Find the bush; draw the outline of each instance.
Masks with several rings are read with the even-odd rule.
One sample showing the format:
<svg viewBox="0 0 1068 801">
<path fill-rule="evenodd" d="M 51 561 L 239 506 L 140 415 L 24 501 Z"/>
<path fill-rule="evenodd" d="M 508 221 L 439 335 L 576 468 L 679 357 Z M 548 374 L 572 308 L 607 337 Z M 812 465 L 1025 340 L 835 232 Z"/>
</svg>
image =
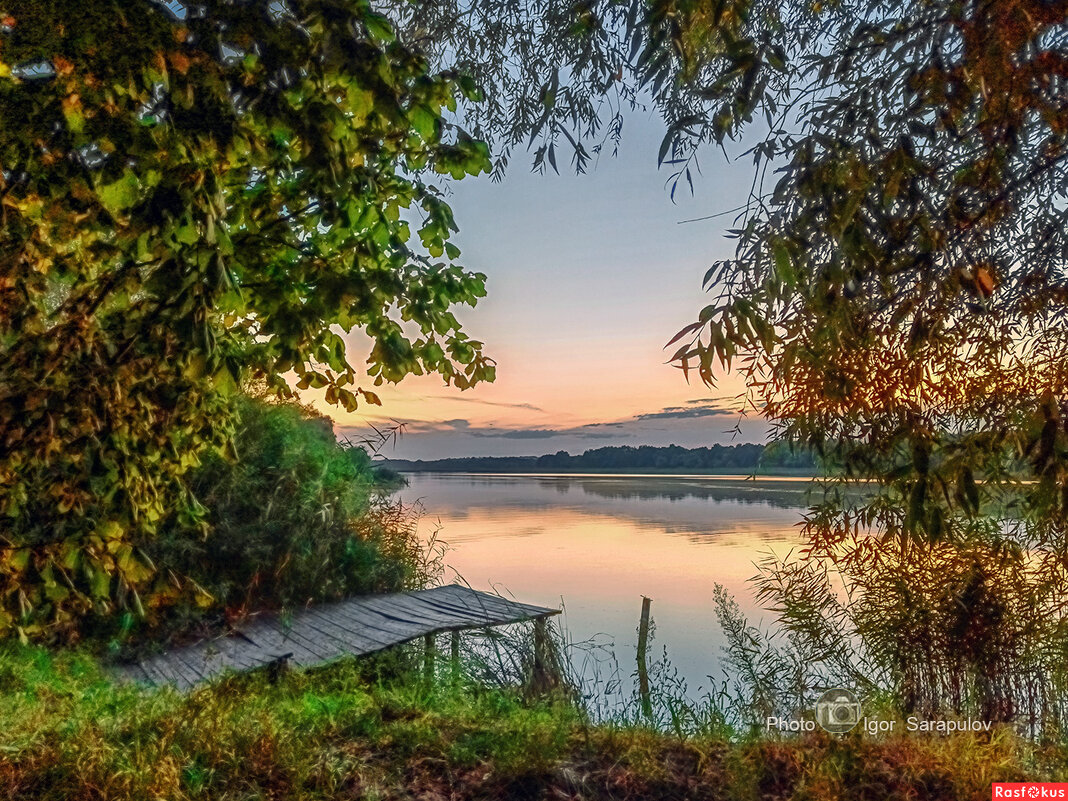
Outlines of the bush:
<svg viewBox="0 0 1068 801">
<path fill-rule="evenodd" d="M 239 399 L 236 454 L 210 456 L 190 476 L 190 490 L 205 508 L 206 532 L 174 517 L 147 550 L 158 567 L 172 574 L 185 590 L 172 607 L 158 610 L 152 623 L 164 622 L 172 631 L 186 631 L 202 622 L 218 623 L 220 616 L 232 619 L 256 610 L 290 608 L 362 593 L 397 591 L 419 585 L 428 580 L 415 530 L 415 516 L 380 492 L 370 457 L 363 448 L 338 444 L 329 420 L 294 402 L 273 402 L 247 396 Z"/>
</svg>

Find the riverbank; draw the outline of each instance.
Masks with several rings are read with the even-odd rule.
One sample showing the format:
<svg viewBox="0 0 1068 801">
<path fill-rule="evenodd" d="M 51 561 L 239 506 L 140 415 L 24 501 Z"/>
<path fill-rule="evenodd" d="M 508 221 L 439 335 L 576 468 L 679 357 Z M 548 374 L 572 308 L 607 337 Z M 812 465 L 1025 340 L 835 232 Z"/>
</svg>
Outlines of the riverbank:
<svg viewBox="0 0 1068 801">
<path fill-rule="evenodd" d="M 764 469 L 744 471 L 737 468 L 680 470 L 671 468 L 556 468 L 540 471 L 528 468 L 443 469 L 439 467 L 421 465 L 417 462 L 385 462 L 388 467 L 402 475 L 406 473 L 452 475 L 508 475 L 534 477 L 570 476 L 579 477 L 624 476 L 637 477 L 680 478 L 701 477 L 746 480 L 757 478 L 787 478 L 816 479 L 823 476 L 809 469 L 799 468 Z"/>
<path fill-rule="evenodd" d="M 992 780 L 1063 779 L 1068 752 L 1062 747 L 1034 748 L 1005 731 L 875 739 L 858 731 L 839 739 L 820 733 L 784 739 L 740 738 L 714 725 L 693 737 L 681 738 L 630 725 L 590 725 L 575 708 L 562 701 L 526 700 L 518 690 L 489 689 L 440 679 L 430 688 L 415 673 L 371 671 L 369 663 L 342 662 L 317 672 L 285 674 L 272 684 L 265 676 L 232 677 L 184 696 L 169 690 L 145 690 L 112 684 L 90 656 L 9 645 L 0 651 L 0 799 L 111 799 L 396 799 L 772 799 L 988 799 Z"/>
</svg>

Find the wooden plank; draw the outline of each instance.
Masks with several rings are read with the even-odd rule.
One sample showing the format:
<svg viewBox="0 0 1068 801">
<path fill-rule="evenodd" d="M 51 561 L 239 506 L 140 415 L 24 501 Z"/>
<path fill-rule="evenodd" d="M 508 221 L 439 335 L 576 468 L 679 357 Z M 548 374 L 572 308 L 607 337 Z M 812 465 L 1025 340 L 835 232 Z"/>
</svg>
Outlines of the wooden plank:
<svg viewBox="0 0 1068 801">
<path fill-rule="evenodd" d="M 252 627 L 242 629 L 241 633 L 245 635 L 250 642 L 235 638 L 240 645 L 241 653 L 247 658 L 255 660 L 258 665 L 265 665 L 286 657 L 296 659 L 300 658 L 312 662 L 323 658 L 324 654 L 319 650 L 312 650 L 302 642 L 286 636 L 286 631 L 282 630 L 274 617 L 260 618 Z"/>
<path fill-rule="evenodd" d="M 301 628 L 295 628 L 291 622 L 283 628 L 278 620 L 266 620 L 261 622 L 262 628 L 256 631 L 262 642 L 267 643 L 280 655 L 292 651 L 294 663 L 306 666 L 318 664 L 335 658 L 335 653 L 318 639 L 311 636 Z"/>
<path fill-rule="evenodd" d="M 413 614 L 417 615 L 421 613 L 426 617 L 428 622 L 442 624 L 450 621 L 450 616 L 437 612 L 426 610 L 419 599 L 427 593 L 418 593 L 385 595 L 374 598 L 363 598 L 359 599 L 361 603 L 368 603 L 372 608 L 401 619 L 410 619 Z"/>
<path fill-rule="evenodd" d="M 243 630 L 245 634 L 257 644 L 262 661 L 270 661 L 280 658 L 287 653 L 292 654 L 291 658 L 302 663 L 322 659 L 323 655 L 317 650 L 311 650 L 300 641 L 289 635 L 291 629 L 281 627 L 278 617 L 270 617 L 258 620 L 253 627 Z"/>
<path fill-rule="evenodd" d="M 446 599 L 436 598 L 420 599 L 422 603 L 455 614 L 454 625 L 459 626 L 480 626 L 501 624 L 514 621 L 507 616 L 491 614 L 482 610 L 476 609 L 453 603 Z"/>
<path fill-rule="evenodd" d="M 405 625 L 378 618 L 369 621 L 366 610 L 358 609 L 334 609 L 327 612 L 323 611 L 323 615 L 345 630 L 352 632 L 355 636 L 369 639 L 381 643 L 377 645 L 369 645 L 362 648 L 358 653 L 367 653 L 404 642 L 422 635 L 428 628 L 424 625 Z"/>
<path fill-rule="evenodd" d="M 314 608 L 302 612 L 302 621 L 304 625 L 312 625 L 343 642 L 347 648 L 359 653 L 363 653 L 387 647 L 394 642 L 394 637 L 388 633 L 379 631 L 339 615 L 336 610 L 325 610 Z"/>
<path fill-rule="evenodd" d="M 445 619 L 448 625 L 455 625 L 465 620 L 480 619 L 484 616 L 475 609 L 467 605 L 453 601 L 447 597 L 440 595 L 431 596 L 427 595 L 407 600 L 409 605 L 424 610 L 428 613 L 435 612 Z"/>
<path fill-rule="evenodd" d="M 442 588 L 444 595 L 465 605 L 518 618 L 524 616 L 531 618 L 557 614 L 558 610 L 523 603 L 492 594 L 478 591 L 459 585 L 453 585 Z"/>
<path fill-rule="evenodd" d="M 253 670 L 261 666 L 262 662 L 252 658 L 246 653 L 247 643 L 239 638 L 231 636 L 217 638 L 207 642 L 208 653 L 212 653 L 211 657 L 220 668 L 214 671 L 216 675 L 228 669 L 242 671 Z"/>
<path fill-rule="evenodd" d="M 363 652 L 358 641 L 346 638 L 345 633 L 338 631 L 325 622 L 305 615 L 298 623 L 301 636 L 307 639 L 314 639 L 321 649 L 330 651 L 329 661 L 337 658 L 342 655 L 356 651 Z M 380 643 L 379 648 L 388 647 L 388 643 Z"/>
<path fill-rule="evenodd" d="M 153 657 L 139 663 L 141 667 L 155 684 L 175 684 L 175 678 L 172 672 L 166 669 L 166 665 L 159 660 L 159 657 Z"/>
<path fill-rule="evenodd" d="M 648 720 L 652 721 L 653 715 L 648 674 L 647 655 L 647 649 L 650 625 L 650 618 L 651 598 L 643 596 L 643 600 L 638 632 L 637 659 L 637 670 L 639 682 L 639 693 L 643 713 Z"/>
<path fill-rule="evenodd" d="M 555 611 L 540 607 L 520 603 L 495 595 L 474 590 L 458 585 L 441 588 L 441 592 L 428 597 L 438 600 L 449 602 L 468 609 L 475 609 L 484 612 L 518 618 L 528 616 L 538 616 Z"/>
<path fill-rule="evenodd" d="M 428 624 L 422 621 L 403 621 L 396 617 L 386 615 L 382 613 L 371 609 L 365 604 L 349 604 L 336 607 L 329 612 L 351 626 L 365 627 L 388 635 L 392 641 L 404 641 L 416 637 L 425 632 Z"/>
<path fill-rule="evenodd" d="M 270 660 L 269 656 L 260 652 L 261 648 L 255 641 L 239 632 L 238 634 L 224 638 L 219 641 L 221 650 L 228 667 L 241 668 L 247 670 L 255 670 Z"/>
<path fill-rule="evenodd" d="M 254 669 L 275 659 L 276 655 L 273 649 L 262 643 L 262 633 L 265 629 L 257 619 L 253 624 L 240 629 L 223 640 L 227 645 L 226 658 L 232 662 L 240 662 L 250 666 Z"/>
<path fill-rule="evenodd" d="M 360 599 L 360 607 L 372 610 L 397 621 L 414 623 L 421 621 L 430 626 L 449 625 L 453 620 L 453 616 L 431 608 L 427 607 L 416 599 L 408 598 L 402 603 L 392 596 L 383 596 L 379 598 Z"/>
<path fill-rule="evenodd" d="M 183 666 L 189 678 L 194 684 L 204 680 L 205 678 L 204 672 L 205 668 L 204 661 L 198 657 L 197 653 L 193 649 L 187 648 L 181 648 L 170 652 L 171 660 Z"/>
<path fill-rule="evenodd" d="M 376 636 L 371 635 L 365 630 L 362 634 L 358 634 L 349 627 L 312 608 L 303 612 L 299 621 L 300 625 L 314 628 L 335 641 L 340 645 L 342 653 L 360 654 L 369 652 L 366 644 L 368 640 L 372 640 L 378 647 L 372 650 L 379 650 L 395 643 L 384 635 Z"/>
<path fill-rule="evenodd" d="M 244 669 L 233 663 L 228 654 L 220 650 L 217 639 L 200 642 L 189 648 L 190 658 L 199 662 L 201 666 L 201 671 L 205 676 L 213 678 L 228 670 L 237 670 Z"/>
<path fill-rule="evenodd" d="M 438 612 L 449 617 L 449 622 L 443 627 L 438 627 L 439 631 L 447 631 L 455 629 L 474 628 L 481 628 L 485 626 L 498 626 L 510 623 L 518 623 L 533 618 L 524 614 L 508 613 L 505 607 L 498 607 L 494 609 L 479 609 L 468 607 L 464 603 L 438 597 L 425 597 L 417 599 L 421 606 Z"/>
<path fill-rule="evenodd" d="M 183 657 L 183 652 L 187 649 L 176 649 L 165 654 L 167 663 L 181 679 L 180 688 L 183 689 L 192 687 L 204 680 L 204 676 L 198 671 L 191 667 Z"/>
<path fill-rule="evenodd" d="M 121 666 L 120 675 L 123 679 L 141 684 L 155 684 L 154 680 L 148 674 L 140 663 L 132 663 L 132 664 Z"/>
</svg>

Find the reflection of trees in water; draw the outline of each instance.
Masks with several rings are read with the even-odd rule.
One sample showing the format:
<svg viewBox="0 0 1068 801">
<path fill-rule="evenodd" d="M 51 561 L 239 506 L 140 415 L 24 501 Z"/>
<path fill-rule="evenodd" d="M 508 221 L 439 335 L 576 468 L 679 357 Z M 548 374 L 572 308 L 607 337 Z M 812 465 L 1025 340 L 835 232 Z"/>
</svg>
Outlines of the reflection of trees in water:
<svg viewBox="0 0 1068 801">
<path fill-rule="evenodd" d="M 719 502 L 728 501 L 749 504 L 766 504 L 779 508 L 806 508 L 811 493 L 810 484 L 800 482 L 794 486 L 781 488 L 769 485 L 746 482 L 732 482 L 688 481 L 676 479 L 653 479 L 557 478 L 537 478 L 538 485 L 565 495 L 575 486 L 585 494 L 612 500 L 664 500 L 676 502 L 691 498 Z"/>
<path fill-rule="evenodd" d="M 454 475 L 445 477 L 415 478 L 407 491 L 414 498 L 429 489 L 434 495 L 427 506 L 457 522 L 477 519 L 479 527 L 498 523 L 501 533 L 513 531 L 527 515 L 536 515 L 536 525 L 555 530 L 564 524 L 561 514 L 572 514 L 608 525 L 614 520 L 645 529 L 683 537 L 697 545 L 705 546 L 721 542 L 723 537 L 743 537 L 748 540 L 794 541 L 806 502 L 805 482 L 782 482 L 782 488 L 734 479 L 690 481 L 665 477 L 494 476 Z"/>
</svg>

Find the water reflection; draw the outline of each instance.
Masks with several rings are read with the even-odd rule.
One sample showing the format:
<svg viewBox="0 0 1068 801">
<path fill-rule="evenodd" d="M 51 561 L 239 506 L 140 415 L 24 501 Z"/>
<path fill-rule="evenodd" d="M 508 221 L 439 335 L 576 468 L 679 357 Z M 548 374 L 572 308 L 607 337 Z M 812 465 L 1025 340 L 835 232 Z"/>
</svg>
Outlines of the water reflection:
<svg viewBox="0 0 1068 801">
<path fill-rule="evenodd" d="M 600 635 L 614 643 L 624 676 L 633 670 L 635 633 L 642 594 L 652 597 L 656 627 L 655 653 L 665 647 L 693 691 L 718 672 L 719 650 L 724 641 L 713 616 L 712 595 L 716 582 L 726 585 L 754 620 L 762 617 L 747 581 L 756 571 L 753 563 L 772 552 L 782 557 L 798 543 L 797 528 L 805 502 L 806 481 L 746 481 L 740 478 L 637 476 L 500 476 L 414 473 L 402 495 L 408 502 L 419 498 L 427 511 L 424 532 L 440 528 L 440 538 L 451 546 L 445 562 L 475 588 L 498 588 L 530 603 L 565 606 L 567 630 L 576 641 Z"/>
<path fill-rule="evenodd" d="M 576 492 L 616 500 L 665 500 L 675 502 L 693 498 L 707 500 L 762 504 L 791 509 L 806 506 L 813 489 L 812 479 L 805 477 L 762 478 L 752 479 L 742 476 L 713 476 L 697 475 L 687 476 L 596 474 L 519 475 L 515 474 L 442 474 L 433 476 L 434 479 L 468 482 L 473 485 L 499 488 L 509 482 L 521 487 L 531 483 L 562 496 L 568 496 Z"/>
</svg>

